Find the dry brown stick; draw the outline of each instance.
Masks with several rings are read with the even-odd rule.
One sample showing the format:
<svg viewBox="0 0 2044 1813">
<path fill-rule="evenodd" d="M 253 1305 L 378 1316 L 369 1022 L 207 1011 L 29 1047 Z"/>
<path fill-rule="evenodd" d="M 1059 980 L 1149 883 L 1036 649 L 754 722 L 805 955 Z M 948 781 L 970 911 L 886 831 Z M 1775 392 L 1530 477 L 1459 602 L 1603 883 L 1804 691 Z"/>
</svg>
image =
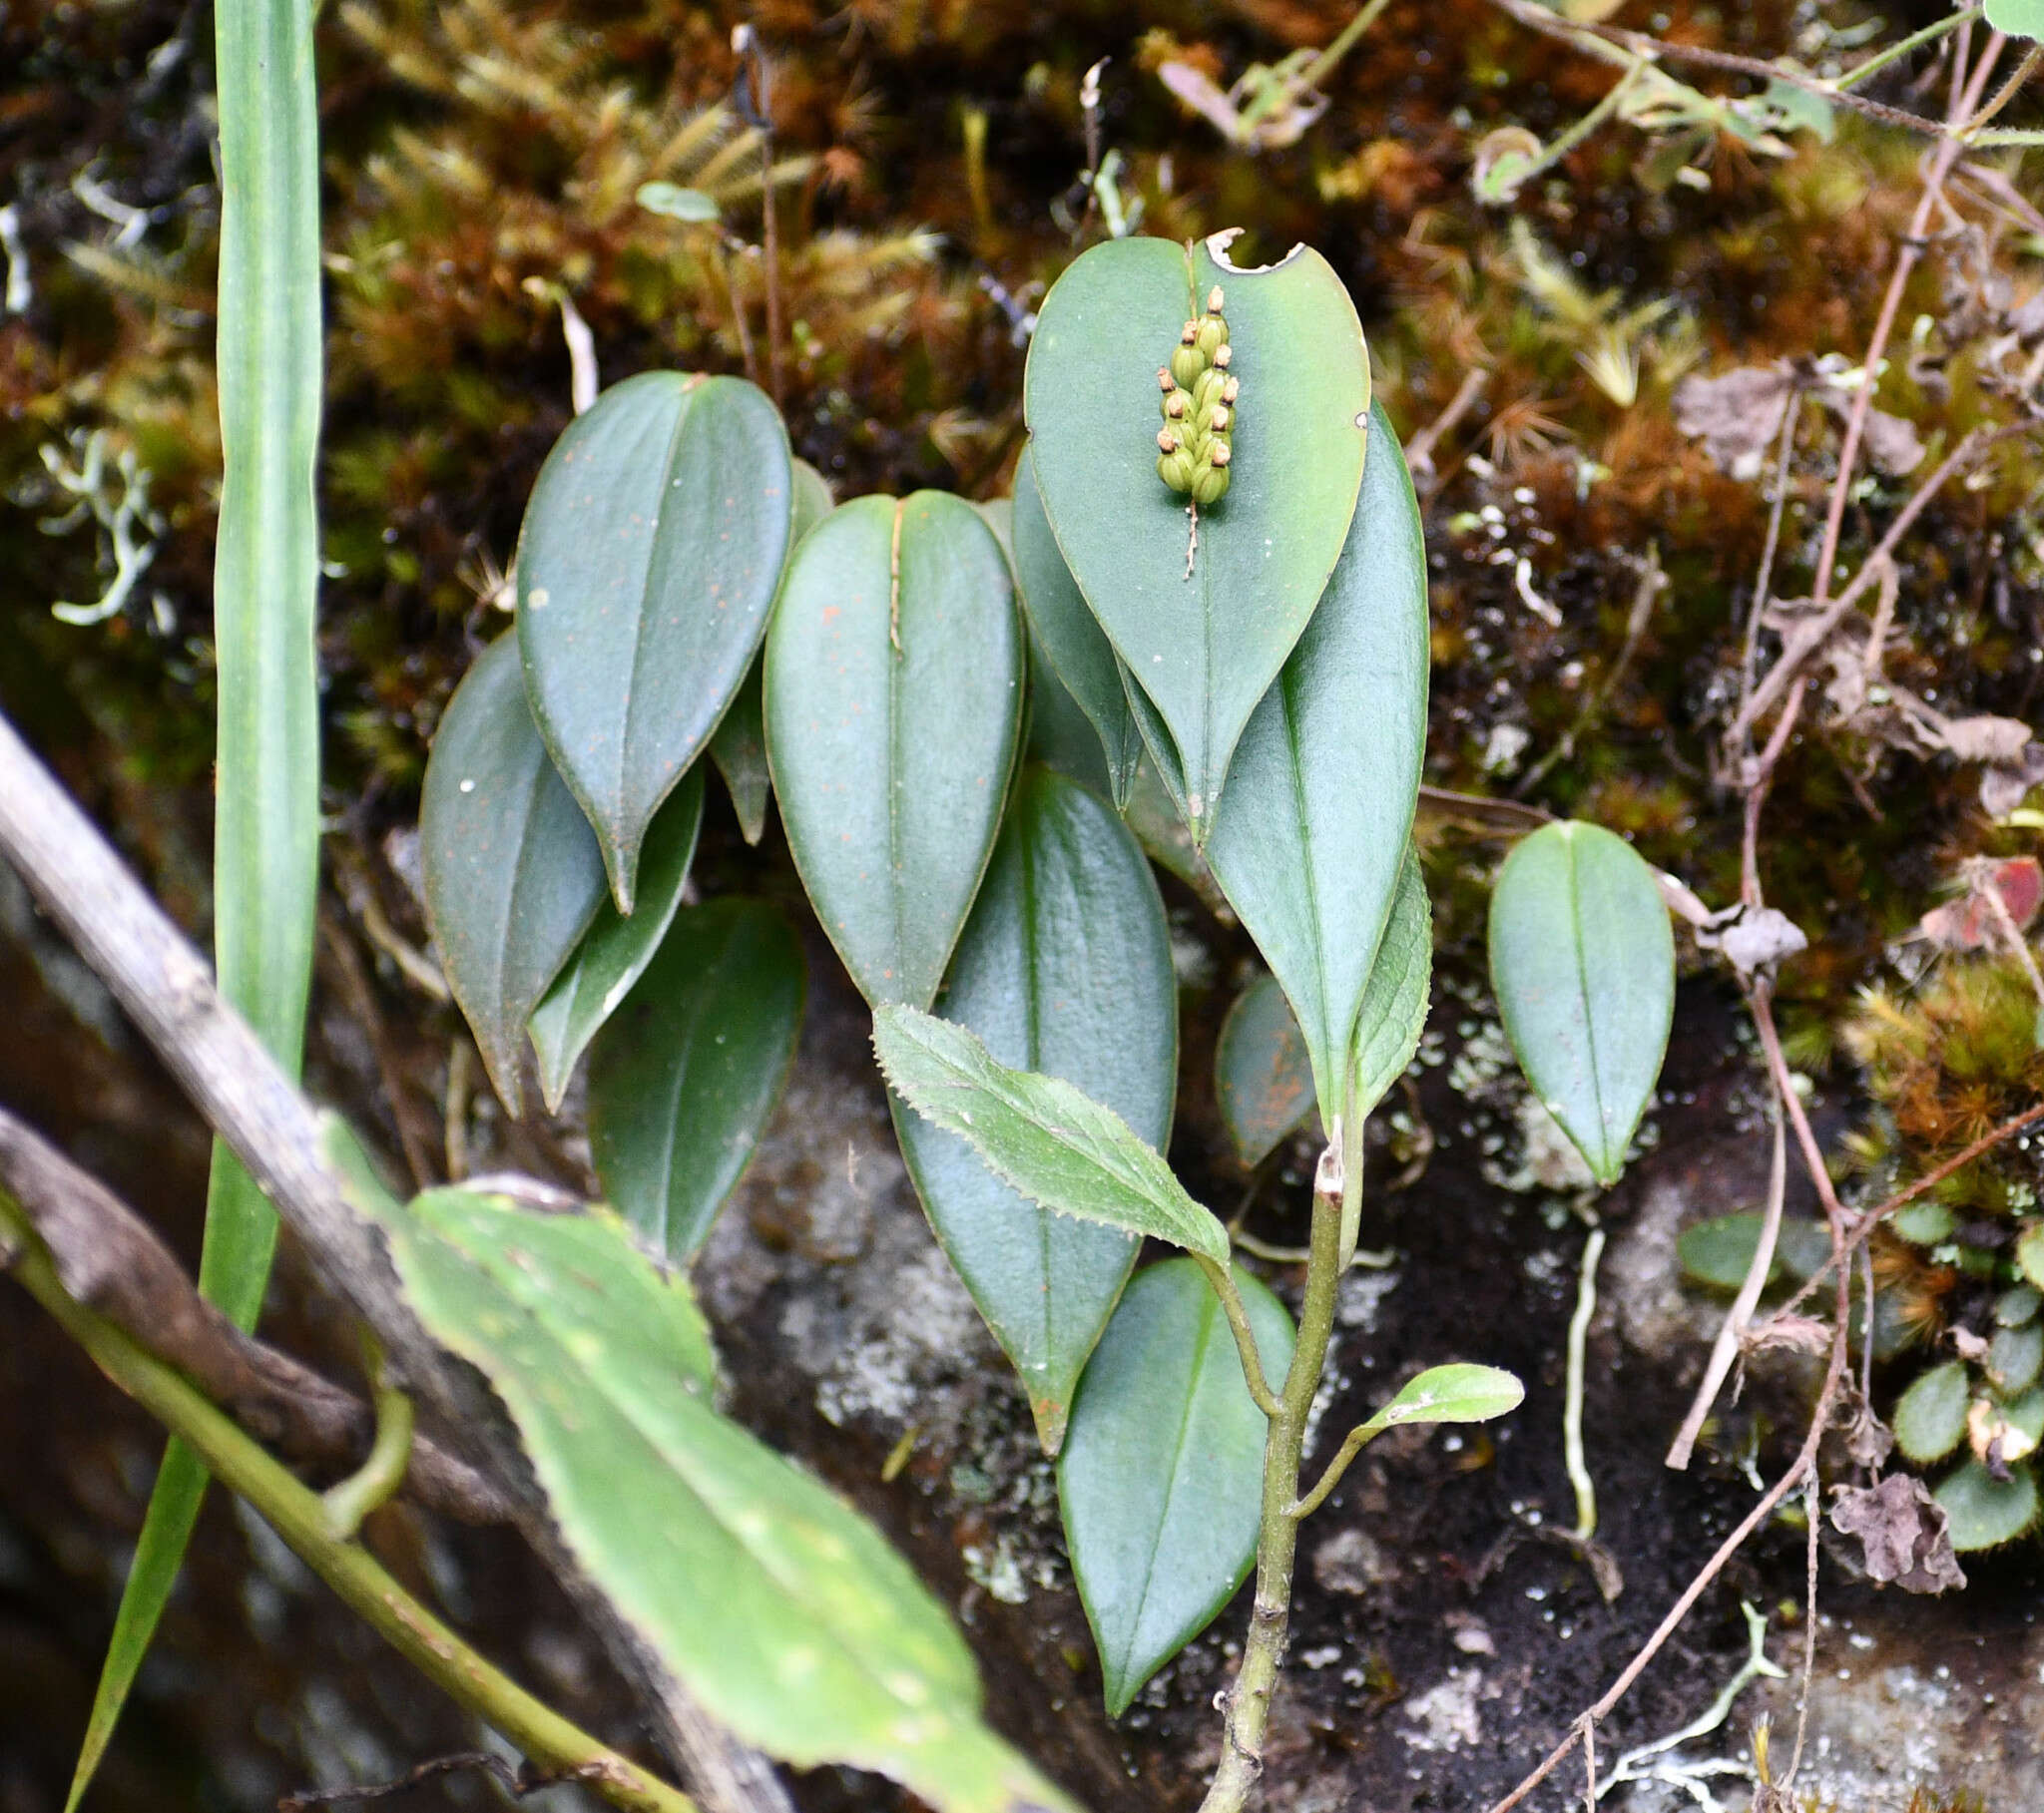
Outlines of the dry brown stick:
<svg viewBox="0 0 2044 1813">
<path fill-rule="evenodd" d="M 0 1187 L 18 1203 L 47 1248 L 66 1291 L 188 1377 L 256 1437 L 293 1459 L 354 1467 L 367 1451 L 375 1424 L 370 1406 L 301 1364 L 247 1335 L 198 1291 L 168 1247 L 125 1203 L 13 1116 L 0 1109 Z M 469 1523 L 504 1522 L 512 1514 L 509 1500 L 482 1476 L 426 1436 L 414 1440 L 404 1489 L 421 1504 Z"/>
<path fill-rule="evenodd" d="M 404 1388 L 420 1400 L 445 1444 L 512 1498 L 519 1530 L 572 1595 L 644 1702 L 695 1796 L 713 1813 L 791 1813 L 790 1802 L 768 1763 L 714 1722 L 583 1576 L 557 1533 L 509 1422 L 477 1375 L 445 1357 L 405 1300 L 381 1237 L 324 1155 L 323 1131 L 313 1111 L 250 1029 L 219 995 L 207 966 L 4 718 L 0 716 L 0 852 L 112 992 L 213 1127 L 235 1151 L 306 1248 L 322 1280 L 374 1332 Z"/>
</svg>

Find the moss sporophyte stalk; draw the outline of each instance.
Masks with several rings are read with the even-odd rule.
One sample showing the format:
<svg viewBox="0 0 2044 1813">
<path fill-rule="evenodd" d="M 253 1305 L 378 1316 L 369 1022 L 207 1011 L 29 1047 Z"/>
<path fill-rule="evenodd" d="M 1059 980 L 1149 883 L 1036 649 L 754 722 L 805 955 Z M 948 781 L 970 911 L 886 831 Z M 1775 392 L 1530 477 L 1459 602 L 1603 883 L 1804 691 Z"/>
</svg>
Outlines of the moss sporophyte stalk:
<svg viewBox="0 0 2044 1813">
<path fill-rule="evenodd" d="M 1224 313 L 1224 291 L 1217 285 L 1209 291 L 1205 312 L 1186 322 L 1168 363 L 1157 369 L 1165 425 L 1157 435 L 1159 475 L 1171 490 L 1189 497 L 1195 505 L 1214 505 L 1226 494 L 1231 480 L 1232 436 L 1241 381 L 1229 369 L 1234 354 Z"/>
</svg>

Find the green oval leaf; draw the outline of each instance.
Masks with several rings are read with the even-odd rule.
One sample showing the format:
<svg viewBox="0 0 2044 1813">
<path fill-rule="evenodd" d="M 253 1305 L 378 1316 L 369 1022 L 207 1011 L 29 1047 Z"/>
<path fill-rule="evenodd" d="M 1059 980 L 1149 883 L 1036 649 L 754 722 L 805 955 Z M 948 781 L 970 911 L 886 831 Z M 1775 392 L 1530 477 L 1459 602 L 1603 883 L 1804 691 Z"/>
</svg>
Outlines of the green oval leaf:
<svg viewBox="0 0 2044 1813">
<path fill-rule="evenodd" d="M 1370 392 L 1367 357 L 1353 304 L 1327 261 L 1302 246 L 1267 270 L 1241 271 L 1216 259 L 1215 238 L 1191 250 L 1154 237 L 1112 240 L 1089 249 L 1060 276 L 1043 303 L 1024 375 L 1036 484 L 1065 560 L 1099 623 L 1170 728 L 1183 759 L 1194 840 L 1205 842 L 1243 729 L 1315 611 L 1355 513 Z M 1198 546 L 1188 580 L 1188 510 L 1157 475 L 1155 438 L 1162 424 L 1157 370 L 1173 351 L 1184 323 L 1214 285 L 1222 286 L 1241 395 L 1233 440 L 1232 484 L 1223 500 L 1199 512 Z"/>
<path fill-rule="evenodd" d="M 452 993 L 468 1020 L 498 1095 L 514 1118 L 521 1112 L 519 1065 L 528 1021 L 602 905 L 605 876 L 595 836 L 546 751 L 529 709 L 515 636 L 505 635 L 476 661 L 447 705 L 429 755 L 421 800 L 421 854 L 428 924 Z"/>
<path fill-rule="evenodd" d="M 1227 806 L 1218 815 L 1206 852 L 1216 877 L 1290 999 L 1311 1056 L 1323 1121 L 1341 1116 L 1358 1012 L 1405 864 L 1424 749 L 1429 655 L 1425 556 L 1418 510 L 1397 440 L 1381 410 L 1374 409 L 1359 499 L 1341 556 L 1311 621 L 1251 719 L 1236 753 Z"/>
<path fill-rule="evenodd" d="M 659 952 L 591 1048 L 588 1119 L 592 1160 L 607 1197 L 652 1249 L 679 1264 L 694 1256 L 741 1175 L 781 1093 L 796 1049 L 806 977 L 799 942 L 783 917 L 765 902 L 722 899 L 678 913 Z"/>
<path fill-rule="evenodd" d="M 694 224 L 715 222 L 720 219 L 721 212 L 717 201 L 705 192 L 662 181 L 643 183 L 635 194 L 640 207 L 667 218 Z"/>
<path fill-rule="evenodd" d="M 1952 1360 L 1926 1370 L 1914 1380 L 1896 1404 L 1891 1422 L 1899 1450 L 1907 1459 L 1920 1465 L 1934 1462 L 1951 1453 L 1965 1436 L 1971 1389 L 1970 1372 L 1963 1361 Z"/>
<path fill-rule="evenodd" d="M 1052 670 L 1099 737 L 1116 808 L 1126 807 L 1144 746 L 1124 689 L 1119 660 L 1068 569 L 1056 541 L 1035 482 L 1032 452 L 1026 448 L 1017 467 L 1014 484 L 1012 538 L 1020 595 L 1030 629 Z"/>
<path fill-rule="evenodd" d="M 967 503 L 942 493 L 920 492 L 902 501 L 870 496 L 840 507 L 803 541 L 792 562 L 766 647 L 765 705 L 768 756 L 790 849 L 819 920 L 866 1000 L 927 1007 L 935 996 L 994 844 L 1017 743 L 1023 674 L 1021 637 L 1007 561 L 993 532 Z"/>
<path fill-rule="evenodd" d="M 1490 968 L 1505 1030 L 1527 1078 L 1602 1183 L 1614 1183 L 1623 1169 L 1626 1150 L 1658 1080 L 1672 1021 L 1675 973 L 1670 919 L 1649 867 L 1624 840 L 1596 825 L 1567 820 L 1542 827 L 1515 847 L 1496 883 L 1489 918 Z"/>
<path fill-rule="evenodd" d="M 1409 845 L 1391 911 L 1373 962 L 1357 1018 L 1347 1113 L 1360 1119 L 1373 1111 L 1410 1064 L 1424 1032 L 1429 1002 L 1432 953 L 1431 909 L 1416 851 Z"/>
<path fill-rule="evenodd" d="M 1059 1078 L 1120 1115 L 1139 1137 L 1160 1149 L 1168 1138 L 1176 1084 L 1177 1002 L 1168 928 L 1155 881 L 1133 837 L 1104 803 L 1068 779 L 1034 768 L 1024 776 L 939 1001 L 945 1019 L 972 1030 L 1004 1063 Z M 934 1230 L 1026 1387 L 1042 1445 L 1054 1455 L 1062 1442 L 1073 1391 L 1135 1261 L 1138 1241 L 1116 1230 L 1057 1215 L 1016 1194 L 964 1141 L 902 1107 L 892 1102 L 901 1148 Z"/>
<path fill-rule="evenodd" d="M 760 643 L 789 545 L 793 486 L 786 436 L 777 412 L 764 393 L 742 379 L 651 371 L 616 385 L 570 425 L 546 460 L 528 503 L 517 555 L 518 633 L 533 711 L 557 765 L 596 830 L 619 909 L 631 913 L 640 844 L 659 806 L 706 745 L 737 692 Z"/>
<path fill-rule="evenodd" d="M 1310 1059 L 1291 1010 L 1274 976 L 1259 977 L 1233 1004 L 1222 1026 L 1216 1048 L 1215 1077 L 1220 1112 L 1238 1161 L 1248 1169 L 1259 1165 L 1300 1123 L 1314 1106 Z"/>
<path fill-rule="evenodd" d="M 537 1058 L 542 1093 L 549 1111 L 558 1112 L 577 1060 L 652 960 L 680 907 L 701 826 L 705 789 L 700 770 L 693 768 L 656 816 L 643 848 L 636 911 L 627 918 L 606 898 L 576 952 L 531 1015 L 528 1028 Z"/>
<path fill-rule="evenodd" d="M 2016 1263 L 2023 1275 L 2032 1285 L 2044 1291 L 2044 1221 L 2035 1221 L 2025 1228 L 2017 1242 L 2015 1252 Z"/>
<path fill-rule="evenodd" d="M 446 1348 L 480 1369 L 508 1409 L 569 1549 L 623 1618 L 714 1716 L 743 1738 L 799 1767 L 839 1761 L 888 1774 L 946 1813 L 1005 1813 L 1018 1801 L 1070 1807 L 978 1721 L 979 1687 L 970 1655 L 938 1604 L 876 1532 L 825 1488 L 712 1408 L 710 1345 L 685 1282 L 638 1251 L 614 1216 L 539 1212 L 500 1195 L 444 1188 L 385 1216 L 399 1276 L 423 1323 Z"/>
<path fill-rule="evenodd" d="M 1267 1421 L 1250 1396 L 1238 1351 L 1219 1300 L 1196 1263 L 1181 1258 L 1147 1268 L 1130 1283 L 1082 1379 L 1058 1472 L 1061 1507 L 1074 1574 L 1100 1655 L 1108 1713 L 1118 1717 L 1156 1670 L 1211 1621 L 1245 1579 L 1256 1555 Z M 1295 1338 L 1286 1310 L 1261 1281 L 1239 1269 L 1235 1272 L 1267 1378 L 1281 1377 Z"/>
<path fill-rule="evenodd" d="M 1366 1438 L 1390 1428 L 1403 1426 L 1478 1423 L 1506 1415 L 1523 1403 L 1524 1386 L 1513 1374 L 1496 1368 L 1466 1363 L 1454 1363 L 1429 1369 L 1406 1384 L 1361 1427 Z"/>
<path fill-rule="evenodd" d="M 2044 40 L 2044 0 L 1986 0 L 1985 12 L 1988 23 L 1996 30 L 2011 36 L 2033 40 Z"/>
<path fill-rule="evenodd" d="M 711 740 L 710 752 L 726 783 L 747 844 L 758 845 L 764 834 L 771 787 L 765 740 L 762 660 L 756 659 Z M 833 501 L 826 481 L 811 464 L 798 458 L 792 462 L 793 500 L 790 534 L 790 550 L 831 511 Z"/>
<path fill-rule="evenodd" d="M 2044 1364 L 2044 1327 L 2033 1322 L 2023 1325 L 1997 1329 L 1990 1339 L 1984 1367 L 1996 1389 L 2005 1396 L 2015 1396 L 2027 1390 L 2036 1380 Z"/>
<path fill-rule="evenodd" d="M 875 1011 L 873 1045 L 890 1087 L 924 1118 L 967 1140 L 993 1170 L 1023 1196 L 1052 1212 L 1158 1238 L 1222 1264 L 1229 1263 L 1231 1241 L 1219 1219 L 1188 1195 L 1159 1151 L 1138 1136 L 1119 1116 L 1061 1079 L 1002 1066 L 970 1031 L 907 1007 L 889 1006 Z"/>
<path fill-rule="evenodd" d="M 2034 1286 L 2027 1283 L 2019 1283 L 2000 1293 L 1996 1299 L 1993 1311 L 1994 1320 L 2000 1327 L 2015 1328 L 2026 1324 L 2037 1318 L 2040 1308 L 2044 1308 L 2044 1296 Z"/>
<path fill-rule="evenodd" d="M 1745 1282 L 1759 1244 L 1764 1218 L 1759 1211 L 1745 1211 L 1701 1221 L 1684 1230 L 1678 1241 L 1678 1257 L 1686 1272 L 1697 1282 L 1726 1291 L 1738 1291 Z M 1781 1222 L 1769 1282 L 1788 1276 L 1804 1281 L 1830 1258 L 1829 1235 L 1823 1226 L 1807 1219 L 1789 1218 Z"/>
<path fill-rule="evenodd" d="M 1968 1462 L 1939 1485 L 1933 1496 L 1946 1513 L 1953 1551 L 1963 1554 L 1995 1548 L 2013 1541 L 2031 1530 L 2038 1520 L 2038 1494 L 2034 1475 L 2028 1465 L 2011 1465 L 2007 1481 L 1997 1481 L 1979 1462 Z"/>
</svg>

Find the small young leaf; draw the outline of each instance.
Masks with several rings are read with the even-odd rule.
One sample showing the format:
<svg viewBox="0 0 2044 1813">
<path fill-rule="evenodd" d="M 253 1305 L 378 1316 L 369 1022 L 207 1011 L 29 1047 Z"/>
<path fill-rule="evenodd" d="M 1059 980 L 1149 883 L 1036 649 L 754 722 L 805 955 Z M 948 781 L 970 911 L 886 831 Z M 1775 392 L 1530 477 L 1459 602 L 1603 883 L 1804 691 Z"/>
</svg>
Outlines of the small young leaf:
<svg viewBox="0 0 2044 1813">
<path fill-rule="evenodd" d="M 729 791 L 747 844 L 757 845 L 764 835 L 771 785 L 765 740 L 762 660 L 756 658 L 711 741 L 710 750 Z M 808 461 L 793 460 L 793 494 L 790 551 L 828 514 L 833 505 L 827 483 Z"/>
<path fill-rule="evenodd" d="M 1206 854 L 1216 876 L 1291 1002 L 1310 1053 L 1323 1122 L 1341 1116 L 1358 1013 L 1405 865 L 1424 748 L 1429 654 L 1425 554 L 1418 510 L 1396 437 L 1381 409 L 1373 409 L 1359 499 L 1340 559 L 1295 649 L 1245 728 Z"/>
<path fill-rule="evenodd" d="M 1465 1363 L 1455 1363 L 1428 1369 L 1404 1386 L 1362 1426 L 1366 1435 L 1401 1426 L 1477 1423 L 1501 1417 L 1516 1409 L 1524 1399 L 1524 1387 L 1514 1375 L 1500 1369 Z"/>
<path fill-rule="evenodd" d="M 2031 1284 L 2019 1283 L 2000 1293 L 1995 1302 L 1993 1313 L 1996 1325 L 2007 1328 L 2020 1327 L 2033 1321 L 2044 1306 L 2044 1296 Z"/>
<path fill-rule="evenodd" d="M 1059 546 L 1095 617 L 1169 725 L 1185 758 L 1194 841 L 1205 842 L 1240 735 L 1315 610 L 1355 513 L 1369 395 L 1368 361 L 1354 307 L 1330 265 L 1302 246 L 1267 270 L 1238 270 L 1216 257 L 1225 239 L 1186 249 L 1163 239 L 1132 237 L 1097 244 L 1067 268 L 1044 301 L 1024 380 L 1035 480 Z M 1153 437 L 1160 429 L 1158 370 L 1199 298 L 1221 285 L 1242 398 L 1226 499 L 1199 512 L 1197 549 L 1187 578 L 1190 519 L 1181 498 L 1157 478 Z"/>
<path fill-rule="evenodd" d="M 1428 1009 L 1432 954 L 1431 908 L 1415 849 L 1408 848 L 1391 912 L 1369 974 L 1357 1020 L 1347 1113 L 1360 1118 L 1373 1111 L 1410 1064 L 1423 1034 Z"/>
<path fill-rule="evenodd" d="M 996 1062 L 971 1032 L 907 1007 L 883 1007 L 874 1014 L 874 1044 L 882 1070 L 891 1087 L 923 1117 L 966 1139 L 993 1170 L 1021 1194 L 1051 1211 L 1155 1237 L 1225 1265 L 1231 1256 L 1228 1233 L 1216 1217 L 1187 1194 L 1162 1155 L 1136 1135 L 1121 1118 L 1058 1078 L 1013 1070 Z"/>
<path fill-rule="evenodd" d="M 577 1060 L 653 959 L 681 903 L 700 828 L 705 790 L 700 769 L 692 769 L 656 816 L 643 848 L 636 911 L 626 918 L 606 899 L 572 958 L 535 1009 L 529 1023 L 543 1096 L 550 1112 L 558 1112 Z"/>
<path fill-rule="evenodd" d="M 1195 1262 L 1179 1259 L 1148 1267 L 1128 1287 L 1082 1379 L 1057 1475 L 1072 1568 L 1100 1653 L 1108 1713 L 1119 1717 L 1155 1671 L 1211 1621 L 1249 1573 L 1258 1543 L 1267 1419 L 1249 1396 L 1239 1353 L 1216 1294 Z M 1279 1377 L 1289 1362 L 1294 1334 L 1285 1309 L 1260 1280 L 1235 1271 L 1267 1378 Z"/>
<path fill-rule="evenodd" d="M 1015 1068 L 1056 1076 L 1123 1116 L 1137 1135 L 1160 1149 L 1168 1138 L 1176 1083 L 1177 995 L 1168 928 L 1155 881 L 1134 839 L 1102 800 L 1070 781 L 1040 768 L 1025 772 L 939 1001 L 945 1019 L 968 1029 Z M 1017 1195 L 964 1141 L 893 1101 L 897 1136 L 934 1231 L 1025 1385 L 1043 1448 L 1055 1455 L 1062 1440 L 1073 1389 L 1136 1259 L 1136 1238 L 1052 1213 Z"/>
<path fill-rule="evenodd" d="M 1934 1246 L 1948 1239 L 1956 1226 L 1956 1218 L 1948 1204 L 1933 1200 L 1920 1200 L 1906 1205 L 1889 1217 L 1889 1224 L 1898 1236 L 1916 1245 Z M 2044 1243 L 2040 1243 L 2040 1259 L 2044 1259 Z M 2017 1257 L 2021 1261 L 2020 1244 Z"/>
<path fill-rule="evenodd" d="M 514 1118 L 521 1109 L 519 1068 L 528 1020 L 584 935 L 604 897 L 603 865 L 594 834 L 547 754 L 528 707 L 516 640 L 506 634 L 477 660 L 449 702 L 432 745 L 424 780 L 420 826 L 427 919 L 452 991 L 469 1022 L 497 1093 Z"/>
<path fill-rule="evenodd" d="M 1018 736 L 1023 680 L 1022 639 L 1007 561 L 993 533 L 967 503 L 924 491 L 904 500 L 865 497 L 836 509 L 797 549 L 767 639 L 764 699 L 768 757 L 792 856 L 823 927 L 866 1000 L 926 1007 L 932 1002 L 990 856 L 1005 799 Z"/>
<path fill-rule="evenodd" d="M 1897 1402 L 1891 1422 L 1900 1452 L 1910 1461 L 1924 1465 L 1949 1455 L 1964 1438 L 1971 1386 L 1969 1370 L 1963 1361 L 1951 1360 L 1920 1373 Z"/>
<path fill-rule="evenodd" d="M 680 911 L 652 963 L 591 1048 L 588 1119 L 592 1158 L 607 1197 L 655 1252 L 683 1264 L 699 1249 L 725 1199 L 735 1187 L 781 1093 L 796 1048 L 806 976 L 798 940 L 779 913 L 764 903 L 728 898 Z"/>
<path fill-rule="evenodd" d="M 569 426 L 545 462 L 528 504 L 517 554 L 519 640 L 533 711 L 553 757 L 597 833 L 619 910 L 630 913 L 641 841 L 659 805 L 702 751 L 735 696 L 760 644 L 789 546 L 794 481 L 781 417 L 762 391 L 742 379 L 651 371 L 617 384 Z"/>
<path fill-rule="evenodd" d="M 705 192 L 659 181 L 642 184 L 636 194 L 638 205 L 652 213 L 683 222 L 697 224 L 714 222 L 720 219 L 720 208 L 715 199 Z"/>
<path fill-rule="evenodd" d="M 1065 564 L 1037 490 L 1030 451 L 1024 450 L 1015 475 L 1012 536 L 1019 590 L 1030 629 L 1055 675 L 1099 736 L 1115 806 L 1125 809 L 1143 746 L 1123 685 L 1119 660 Z"/>
<path fill-rule="evenodd" d="M 2038 1492 L 2031 1467 L 2020 1463 L 2009 1467 L 2007 1481 L 1997 1481 L 1980 1462 L 1970 1460 L 1939 1485 L 1932 1496 L 1946 1512 L 1953 1551 L 1964 1554 L 2000 1547 L 2027 1533 L 2038 1521 Z"/>
<path fill-rule="evenodd" d="M 1516 846 L 1497 881 L 1489 917 L 1490 967 L 1505 1030 L 1529 1082 L 1603 1183 L 1614 1183 L 1623 1169 L 1627 1146 L 1656 1086 L 1672 1023 L 1675 971 L 1670 917 L 1647 864 L 1619 837 L 1594 825 L 1569 820 L 1544 826 Z"/>
<path fill-rule="evenodd" d="M 2044 0 L 1986 0 L 1985 10 L 1987 21 L 1994 29 L 2014 37 L 2032 40 L 2044 40 Z"/>
<path fill-rule="evenodd" d="M 529 1209 L 502 1195 L 443 1188 L 384 1215 L 405 1295 L 443 1346 L 480 1369 L 509 1411 L 568 1548 L 619 1615 L 708 1710 L 742 1738 L 798 1767 L 841 1762 L 884 1772 L 945 1813 L 1007 1813 L 1018 1802 L 1071 1807 L 979 1722 L 979 1687 L 969 1651 L 912 1571 L 868 1525 L 825 1488 L 712 1408 L 710 1343 L 685 1282 L 638 1251 L 620 1223 L 602 1211 L 566 1215 Z"/>
<path fill-rule="evenodd" d="M 1699 1222 L 1684 1230 L 1678 1241 L 1678 1257 L 1685 1270 L 1695 1281 L 1718 1289 L 1736 1291 L 1743 1286 L 1759 1244 L 1764 1218 L 1758 1211 L 1744 1211 Z M 1831 1256 L 1826 1228 L 1812 1221 L 1789 1217 L 1780 1224 L 1770 1282 L 1788 1276 L 1802 1282 Z"/>
<path fill-rule="evenodd" d="M 1247 1169 L 1259 1165 L 1299 1124 L 1313 1107 L 1310 1059 L 1291 1010 L 1274 976 L 1262 976 L 1236 1000 L 1222 1026 L 1216 1048 L 1215 1077 L 1220 1111 L 1238 1161 Z"/>
</svg>

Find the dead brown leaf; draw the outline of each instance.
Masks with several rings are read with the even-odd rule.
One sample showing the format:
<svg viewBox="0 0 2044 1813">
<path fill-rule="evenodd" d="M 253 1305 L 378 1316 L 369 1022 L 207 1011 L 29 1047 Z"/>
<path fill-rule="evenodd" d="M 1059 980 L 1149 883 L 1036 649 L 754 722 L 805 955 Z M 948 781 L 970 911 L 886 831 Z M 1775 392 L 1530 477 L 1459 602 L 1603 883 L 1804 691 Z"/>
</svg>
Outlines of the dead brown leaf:
<svg viewBox="0 0 2044 1813">
<path fill-rule="evenodd" d="M 1876 1582 L 1896 1585 L 1906 1591 L 1933 1594 L 1967 1585 L 1950 1542 L 1946 1514 L 1916 1477 L 1904 1474 L 1890 1474 L 1868 1488 L 1846 1488 L 1835 1495 L 1830 1521 L 1840 1533 L 1857 1539 L 1862 1544 L 1866 1573 Z"/>
</svg>

